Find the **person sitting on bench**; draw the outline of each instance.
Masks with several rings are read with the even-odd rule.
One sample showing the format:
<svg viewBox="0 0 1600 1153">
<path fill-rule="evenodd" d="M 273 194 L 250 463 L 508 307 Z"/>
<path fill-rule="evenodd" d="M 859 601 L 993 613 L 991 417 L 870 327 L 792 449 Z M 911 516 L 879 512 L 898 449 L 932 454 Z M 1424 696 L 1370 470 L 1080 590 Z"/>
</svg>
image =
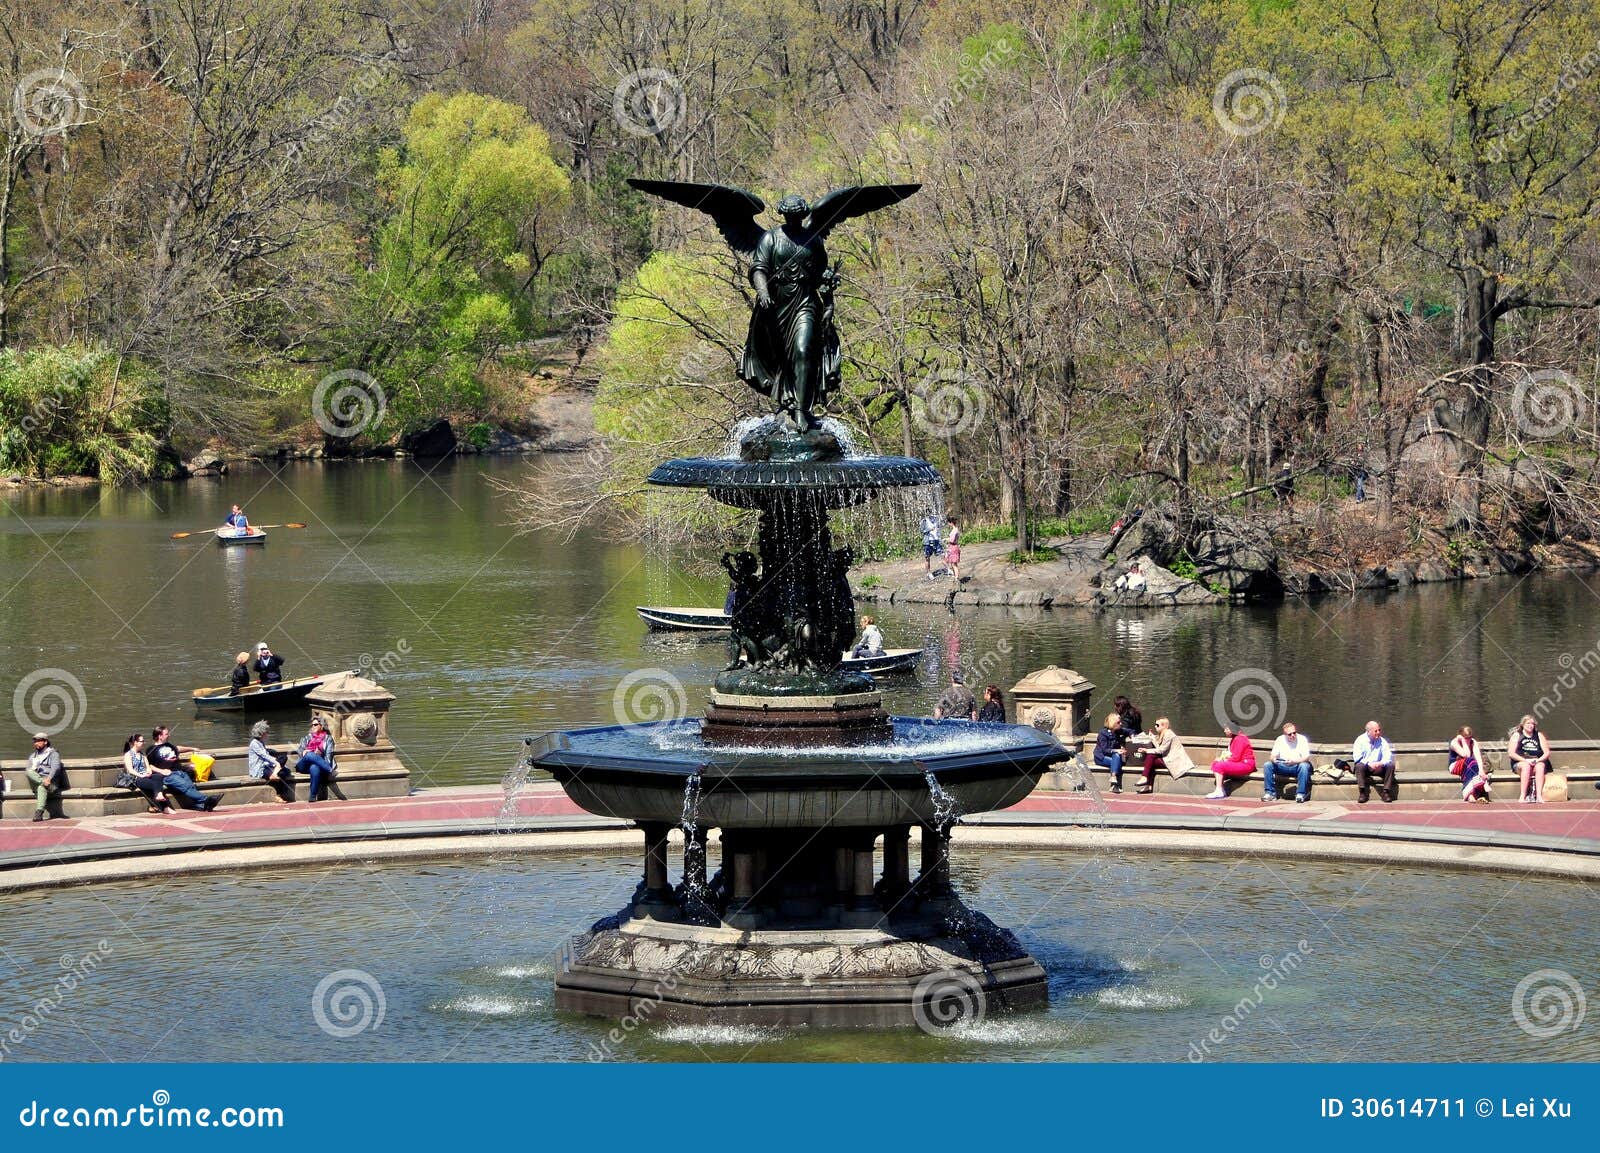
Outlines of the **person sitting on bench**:
<svg viewBox="0 0 1600 1153">
<path fill-rule="evenodd" d="M 1274 743 L 1269 760 L 1263 770 L 1264 786 L 1263 801 L 1277 800 L 1279 778 L 1293 778 L 1296 783 L 1295 803 L 1303 803 L 1309 799 L 1311 788 L 1312 756 L 1310 742 L 1305 736 L 1299 733 L 1295 724 L 1287 723 L 1282 726 L 1282 734 Z"/>
<path fill-rule="evenodd" d="M 1358 803 L 1368 803 L 1373 776 L 1379 777 L 1379 794 L 1385 803 L 1391 803 L 1397 798 L 1397 786 L 1395 780 L 1395 761 L 1392 746 L 1383 736 L 1380 724 L 1374 720 L 1367 723 L 1363 733 L 1354 741 L 1352 757 L 1358 791 Z"/>
</svg>

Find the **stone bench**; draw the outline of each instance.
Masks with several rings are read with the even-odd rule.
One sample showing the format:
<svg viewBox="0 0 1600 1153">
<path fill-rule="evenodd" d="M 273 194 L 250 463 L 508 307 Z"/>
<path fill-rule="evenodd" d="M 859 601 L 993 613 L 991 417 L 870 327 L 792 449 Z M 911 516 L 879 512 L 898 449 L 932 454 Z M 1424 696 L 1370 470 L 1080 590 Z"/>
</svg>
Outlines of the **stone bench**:
<svg viewBox="0 0 1600 1153">
<path fill-rule="evenodd" d="M 138 814 L 146 810 L 144 795 L 114 785 L 123 768 L 121 756 L 104 758 L 63 758 L 66 788 L 51 797 L 51 811 L 54 816 L 75 817 Z M 396 757 L 392 744 L 338 751 L 338 785 L 349 799 L 406 796 L 410 792 L 408 772 Z M 221 795 L 220 809 L 246 803 L 275 803 L 276 795 L 268 784 L 248 778 L 246 747 L 204 751 L 216 758 L 211 781 L 196 783 L 200 792 Z M 34 790 L 24 775 L 25 760 L 0 761 L 7 788 L 0 809 L 0 816 L 10 819 L 31 818 L 35 805 Z M 304 800 L 309 788 L 309 778 L 296 773 L 296 796 Z M 268 747 L 288 755 L 293 767 L 294 745 L 275 744 Z"/>
<path fill-rule="evenodd" d="M 1447 743 L 1394 743 L 1397 788 L 1401 800 L 1460 800 L 1461 780 L 1448 772 Z M 1570 799 L 1600 800 L 1594 786 L 1600 781 L 1600 741 L 1551 741 L 1553 770 L 1568 777 Z M 1226 743 L 1219 737 L 1180 738 L 1196 767 L 1178 779 L 1163 771 L 1157 773 L 1156 793 L 1203 797 L 1215 787 L 1209 768 L 1210 762 L 1225 755 Z M 1481 742 L 1490 761 L 1495 800 L 1516 803 L 1517 781 L 1504 754 L 1503 742 Z M 1260 797 L 1263 783 L 1261 768 L 1270 758 L 1272 740 L 1252 741 L 1258 767 L 1250 777 L 1228 783 L 1230 795 Z M 1353 771 L 1336 783 L 1313 776 L 1312 797 L 1321 801 L 1357 801 L 1358 792 Z M 1350 760 L 1351 746 L 1324 742 L 1312 744 L 1313 764 L 1317 769 L 1330 769 L 1336 759 Z M 1097 775 L 1102 790 L 1109 788 L 1109 770 L 1092 763 L 1094 736 L 1076 741 L 1083 759 Z M 1143 761 L 1130 757 L 1123 768 L 1123 786 L 1129 794 L 1137 787 Z M 1049 790 L 1073 788 L 1069 774 L 1062 771 L 1047 774 L 1039 787 Z M 1278 788 L 1279 796 L 1293 796 L 1294 782 L 1283 781 Z"/>
</svg>

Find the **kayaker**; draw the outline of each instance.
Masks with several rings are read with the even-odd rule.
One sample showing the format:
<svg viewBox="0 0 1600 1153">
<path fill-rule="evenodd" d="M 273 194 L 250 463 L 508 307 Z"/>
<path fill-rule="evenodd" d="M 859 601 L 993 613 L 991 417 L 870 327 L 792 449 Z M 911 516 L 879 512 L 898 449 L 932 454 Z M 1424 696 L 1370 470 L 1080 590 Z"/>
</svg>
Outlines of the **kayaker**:
<svg viewBox="0 0 1600 1153">
<path fill-rule="evenodd" d="M 250 654 L 244 650 L 236 654 L 236 663 L 230 675 L 231 690 L 229 695 L 238 695 L 250 682 Z"/>
<path fill-rule="evenodd" d="M 249 524 L 246 516 L 238 504 L 233 504 L 229 513 L 224 522 L 227 527 L 244 530 L 249 530 Z"/>
<path fill-rule="evenodd" d="M 274 654 L 264 641 L 257 645 L 257 655 L 254 665 L 260 685 L 280 684 L 283 680 L 282 668 L 284 663 L 283 658 Z"/>
</svg>

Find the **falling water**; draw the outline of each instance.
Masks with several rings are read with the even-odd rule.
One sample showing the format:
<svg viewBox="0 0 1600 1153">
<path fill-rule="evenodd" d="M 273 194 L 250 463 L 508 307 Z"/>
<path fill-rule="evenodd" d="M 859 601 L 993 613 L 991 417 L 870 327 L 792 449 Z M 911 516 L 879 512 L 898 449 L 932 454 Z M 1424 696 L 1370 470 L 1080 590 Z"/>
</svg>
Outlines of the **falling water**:
<svg viewBox="0 0 1600 1153">
<path fill-rule="evenodd" d="M 698 770 L 686 777 L 680 827 L 685 838 L 683 879 L 681 904 L 687 918 L 694 923 L 716 923 L 717 919 L 708 899 L 703 878 L 706 871 L 706 850 L 698 835 L 698 810 L 701 796 L 702 778 Z"/>
<path fill-rule="evenodd" d="M 934 825 L 942 833 L 946 832 L 959 821 L 962 815 L 956 799 L 943 788 L 930 768 L 924 768 L 924 777 L 934 804 Z"/>
<path fill-rule="evenodd" d="M 531 742 L 521 759 L 502 777 L 503 801 L 496 818 L 495 833 L 514 833 L 519 831 L 519 800 L 534 770 L 534 753 Z"/>
</svg>

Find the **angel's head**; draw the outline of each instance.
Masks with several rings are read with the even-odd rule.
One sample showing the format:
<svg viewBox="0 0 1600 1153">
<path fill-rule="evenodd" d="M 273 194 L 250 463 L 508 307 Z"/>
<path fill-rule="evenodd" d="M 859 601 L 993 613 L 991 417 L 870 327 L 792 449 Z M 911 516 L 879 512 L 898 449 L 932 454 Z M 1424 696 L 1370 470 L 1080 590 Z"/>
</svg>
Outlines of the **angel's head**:
<svg viewBox="0 0 1600 1153">
<path fill-rule="evenodd" d="M 810 213 L 810 206 L 804 198 L 795 194 L 789 194 L 784 196 L 777 206 L 777 212 L 791 222 L 798 222 Z"/>
</svg>

